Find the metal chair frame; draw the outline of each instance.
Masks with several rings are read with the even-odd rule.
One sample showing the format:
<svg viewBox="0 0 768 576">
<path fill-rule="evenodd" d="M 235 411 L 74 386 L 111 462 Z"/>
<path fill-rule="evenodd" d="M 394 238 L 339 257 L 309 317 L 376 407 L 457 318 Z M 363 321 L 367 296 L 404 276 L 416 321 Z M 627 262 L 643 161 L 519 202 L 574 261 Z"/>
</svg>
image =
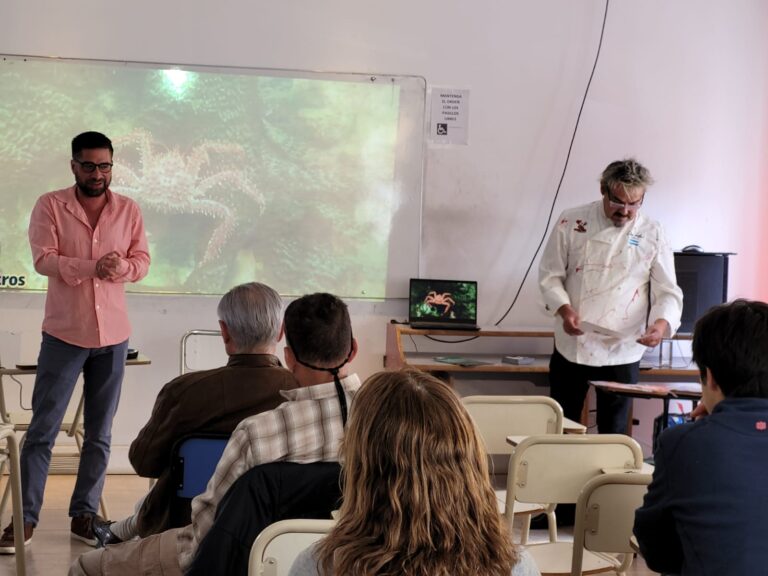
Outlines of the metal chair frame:
<svg viewBox="0 0 768 576">
<path fill-rule="evenodd" d="M 7 466 L 9 470 L 6 492 L 10 489 L 11 495 L 14 523 L 13 521 L 14 532 L 16 571 L 17 576 L 26 576 L 26 565 L 23 516 L 19 456 L 19 446 L 14 429 L 12 424 L 2 423 L 0 427 L 0 441 L 4 441 L 5 446 L 0 446 L 0 475 L 2 475 L 3 469 Z"/>
</svg>

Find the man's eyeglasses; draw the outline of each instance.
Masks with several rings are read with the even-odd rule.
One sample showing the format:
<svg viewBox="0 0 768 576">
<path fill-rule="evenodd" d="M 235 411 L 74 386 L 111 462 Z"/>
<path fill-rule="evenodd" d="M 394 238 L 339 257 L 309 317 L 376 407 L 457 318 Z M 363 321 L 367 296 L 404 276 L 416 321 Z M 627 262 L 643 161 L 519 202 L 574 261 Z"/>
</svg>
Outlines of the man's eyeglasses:
<svg viewBox="0 0 768 576">
<path fill-rule="evenodd" d="M 106 162 L 97 164 L 92 162 L 73 159 L 73 161 L 80 165 L 83 171 L 87 173 L 91 173 L 95 171 L 98 166 L 99 171 L 103 173 L 107 173 L 111 172 L 114 163 L 108 163 Z"/>
<path fill-rule="evenodd" d="M 610 206 L 615 209 L 623 209 L 627 211 L 635 211 L 639 209 L 643 202 L 644 196 L 637 201 L 633 202 L 622 202 L 610 192 L 606 192 L 607 199 Z"/>
</svg>

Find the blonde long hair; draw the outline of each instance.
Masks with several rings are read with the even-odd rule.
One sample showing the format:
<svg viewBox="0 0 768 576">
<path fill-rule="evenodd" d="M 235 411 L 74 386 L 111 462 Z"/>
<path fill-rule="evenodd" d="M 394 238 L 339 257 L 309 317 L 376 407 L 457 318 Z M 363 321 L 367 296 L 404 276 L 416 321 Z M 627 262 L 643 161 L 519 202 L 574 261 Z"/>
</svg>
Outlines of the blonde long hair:
<svg viewBox="0 0 768 576">
<path fill-rule="evenodd" d="M 427 374 L 413 370 L 376 373 L 364 383 L 355 400 L 342 447 L 344 489 L 339 522 L 317 548 L 318 564 L 322 574 L 373 576 L 395 575 L 430 576 L 509 575 L 519 556 L 498 511 L 495 495 L 489 481 L 486 452 L 472 421 L 454 392 L 444 383 Z"/>
</svg>

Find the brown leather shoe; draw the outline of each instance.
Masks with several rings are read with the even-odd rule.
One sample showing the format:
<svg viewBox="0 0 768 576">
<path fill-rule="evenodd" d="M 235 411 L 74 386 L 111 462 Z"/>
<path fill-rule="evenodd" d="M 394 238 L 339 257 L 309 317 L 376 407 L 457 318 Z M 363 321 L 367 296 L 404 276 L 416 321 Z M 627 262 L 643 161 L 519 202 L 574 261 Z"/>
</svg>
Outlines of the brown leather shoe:
<svg viewBox="0 0 768 576">
<path fill-rule="evenodd" d="M 93 531 L 93 522 L 104 522 L 104 519 L 97 515 L 91 514 L 85 514 L 78 516 L 72 517 L 71 522 L 71 535 L 73 539 L 79 540 L 91 546 L 96 546 L 98 541 Z"/>
<path fill-rule="evenodd" d="M 5 529 L 0 540 L 0 554 L 15 554 L 16 550 L 15 545 L 15 541 L 13 529 L 13 523 L 11 522 Z M 34 529 L 33 524 L 24 522 L 24 546 L 28 545 L 31 541 Z"/>
</svg>

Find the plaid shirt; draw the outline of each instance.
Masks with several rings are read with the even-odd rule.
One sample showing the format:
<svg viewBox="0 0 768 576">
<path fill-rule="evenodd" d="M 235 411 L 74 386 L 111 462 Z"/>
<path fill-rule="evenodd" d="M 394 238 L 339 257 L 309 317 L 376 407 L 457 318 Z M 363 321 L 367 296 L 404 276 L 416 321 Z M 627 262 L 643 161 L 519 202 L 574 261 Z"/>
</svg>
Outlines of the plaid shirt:
<svg viewBox="0 0 768 576">
<path fill-rule="evenodd" d="M 190 567 L 198 546 L 213 524 L 216 508 L 228 490 L 237 479 L 254 466 L 279 461 L 306 463 L 321 461 L 338 461 L 340 441 L 343 435 L 340 407 L 334 383 L 329 383 L 280 392 L 288 401 L 274 409 L 245 419 L 235 429 L 208 484 L 206 491 L 192 500 L 192 523 L 179 531 L 177 545 L 180 567 L 184 572 Z M 342 379 L 349 407 L 361 384 L 357 375 L 353 374 Z"/>
</svg>

